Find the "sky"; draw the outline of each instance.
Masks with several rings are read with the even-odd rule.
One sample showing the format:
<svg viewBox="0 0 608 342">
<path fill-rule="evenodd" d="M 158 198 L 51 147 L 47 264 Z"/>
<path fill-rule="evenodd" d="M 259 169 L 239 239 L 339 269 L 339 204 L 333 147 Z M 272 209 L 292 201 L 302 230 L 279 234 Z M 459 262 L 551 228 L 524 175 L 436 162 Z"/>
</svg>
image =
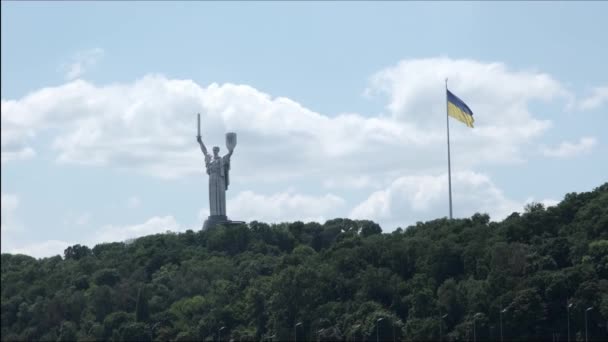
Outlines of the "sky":
<svg viewBox="0 0 608 342">
<path fill-rule="evenodd" d="M 608 180 L 608 83 L 605 2 L 122 2 L 1 2 L 1 131 L 2 251 L 44 257 L 60 254 L 70 245 L 120 241 L 167 231 L 200 230 L 209 210 L 205 162 L 196 141 L 196 113 L 201 113 L 203 142 L 226 153 L 224 133 L 236 131 L 238 142 L 232 159 L 226 211 L 230 219 L 263 222 L 323 221 L 338 217 L 375 220 L 387 232 L 422 221 L 449 216 L 444 83 L 474 111 L 474 129 L 450 118 L 453 206 L 455 218 L 468 217 L 480 211 L 499 221 L 533 201 L 555 206 L 567 193 L 590 191 Z"/>
</svg>

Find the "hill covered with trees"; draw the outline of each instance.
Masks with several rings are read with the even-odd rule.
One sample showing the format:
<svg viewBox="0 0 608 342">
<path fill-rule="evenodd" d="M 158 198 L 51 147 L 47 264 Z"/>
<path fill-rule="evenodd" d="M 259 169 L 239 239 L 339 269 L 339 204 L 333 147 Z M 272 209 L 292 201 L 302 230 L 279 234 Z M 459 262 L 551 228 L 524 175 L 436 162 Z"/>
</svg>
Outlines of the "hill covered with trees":
<svg viewBox="0 0 608 342">
<path fill-rule="evenodd" d="M 559 205 L 545 208 L 540 204 L 530 204 L 522 214 L 514 213 L 501 222 L 491 222 L 486 214 L 478 214 L 466 219 L 438 219 L 383 234 L 379 225 L 369 221 L 334 219 L 323 224 L 298 222 L 270 225 L 258 222 L 207 231 L 159 234 L 140 238 L 128 243 L 105 243 L 90 248 L 78 245 L 69 247 L 62 256 L 40 259 L 22 255 L 1 254 L 1 337 L 3 341 L 22 340 L 181 340 L 295 340 L 426 340 L 454 340 L 500 340 L 501 328 L 505 340 L 567 340 L 569 322 L 571 340 L 585 340 L 585 315 L 589 340 L 608 340 L 608 187 L 607 183 L 591 192 L 567 195 Z"/>
</svg>

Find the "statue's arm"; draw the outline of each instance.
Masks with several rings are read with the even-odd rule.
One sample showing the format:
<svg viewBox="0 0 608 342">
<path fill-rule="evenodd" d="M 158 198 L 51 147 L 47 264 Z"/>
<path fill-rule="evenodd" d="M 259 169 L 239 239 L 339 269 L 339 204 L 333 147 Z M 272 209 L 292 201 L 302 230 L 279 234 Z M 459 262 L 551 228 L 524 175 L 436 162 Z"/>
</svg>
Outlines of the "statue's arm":
<svg viewBox="0 0 608 342">
<path fill-rule="evenodd" d="M 207 157 L 209 155 L 205 146 L 200 136 L 199 137 L 198 135 L 197 140 L 200 146 L 202 153 Z"/>
</svg>

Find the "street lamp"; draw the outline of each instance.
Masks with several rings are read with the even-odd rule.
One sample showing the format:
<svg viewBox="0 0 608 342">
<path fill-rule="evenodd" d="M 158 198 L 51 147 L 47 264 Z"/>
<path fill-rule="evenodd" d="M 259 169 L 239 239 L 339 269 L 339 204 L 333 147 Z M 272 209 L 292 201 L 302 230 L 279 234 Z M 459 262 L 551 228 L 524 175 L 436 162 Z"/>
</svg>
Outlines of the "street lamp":
<svg viewBox="0 0 608 342">
<path fill-rule="evenodd" d="M 587 319 L 587 313 L 592 310 L 593 310 L 593 307 L 588 307 L 585 311 L 585 341 L 588 342 L 588 336 Z"/>
<path fill-rule="evenodd" d="M 378 318 L 376 322 L 377 338 L 377 342 L 379 341 L 379 323 L 383 320 L 385 319 L 383 318 L 379 318 L 379 320 Z"/>
<path fill-rule="evenodd" d="M 297 342 L 297 327 L 303 325 L 301 324 L 303 323 L 299 322 L 295 324 L 294 329 L 294 342 Z"/>
<path fill-rule="evenodd" d="M 225 328 L 223 325 L 222 327 L 218 329 L 218 341 L 222 342 L 221 341 L 221 333 Z"/>
<path fill-rule="evenodd" d="M 483 314 L 479 313 L 479 312 L 474 315 L 474 342 L 476 341 L 476 320 L 478 317 L 479 316 Z"/>
<path fill-rule="evenodd" d="M 442 341 L 442 335 L 443 337 L 442 329 L 443 321 L 448 315 L 449 314 L 444 314 L 444 315 L 440 317 L 440 323 L 439 321 L 440 329 L 440 342 Z"/>
<path fill-rule="evenodd" d="M 321 329 L 317 331 L 318 337 L 318 341 L 320 341 L 320 334 L 326 329 Z"/>
<path fill-rule="evenodd" d="M 394 319 L 391 319 L 391 322 L 393 330 L 393 342 L 396 342 L 396 335 L 395 324 Z"/>
<path fill-rule="evenodd" d="M 507 308 L 503 308 L 500 312 L 500 330 L 501 342 L 503 341 L 503 329 L 502 316 L 504 312 L 505 314 L 508 310 Z"/>
<path fill-rule="evenodd" d="M 357 332 L 359 328 L 361 325 L 362 324 L 357 324 L 353 326 L 353 330 L 354 338 L 353 340 L 356 342 L 357 338 Z"/>
<path fill-rule="evenodd" d="M 569 321 L 570 313 L 570 308 L 571 308 L 573 304 L 571 303 L 570 302 L 567 306 L 567 321 L 568 335 L 568 339 L 567 337 L 568 342 L 570 342 L 570 319 Z"/>
</svg>

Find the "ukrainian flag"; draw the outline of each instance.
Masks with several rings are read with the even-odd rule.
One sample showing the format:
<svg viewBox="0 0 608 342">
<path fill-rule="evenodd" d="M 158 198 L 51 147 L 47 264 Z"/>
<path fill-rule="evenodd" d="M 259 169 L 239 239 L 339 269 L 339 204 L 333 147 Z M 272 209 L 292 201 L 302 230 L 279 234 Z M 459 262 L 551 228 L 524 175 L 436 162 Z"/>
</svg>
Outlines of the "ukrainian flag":
<svg viewBox="0 0 608 342">
<path fill-rule="evenodd" d="M 447 109 L 448 115 L 464 123 L 469 127 L 473 128 L 474 119 L 473 118 L 473 113 L 467 105 L 463 101 L 446 89 L 447 93 Z"/>
</svg>

